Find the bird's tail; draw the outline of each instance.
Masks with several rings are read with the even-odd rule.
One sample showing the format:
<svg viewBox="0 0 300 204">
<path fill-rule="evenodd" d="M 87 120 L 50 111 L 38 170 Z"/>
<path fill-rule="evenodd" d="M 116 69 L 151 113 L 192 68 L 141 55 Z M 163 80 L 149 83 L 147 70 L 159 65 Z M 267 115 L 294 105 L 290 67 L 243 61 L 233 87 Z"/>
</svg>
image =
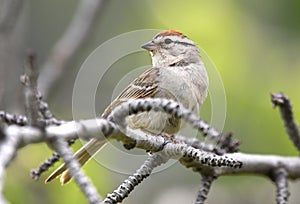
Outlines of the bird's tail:
<svg viewBox="0 0 300 204">
<path fill-rule="evenodd" d="M 91 140 L 78 150 L 74 155 L 80 164 L 82 166 L 94 156 L 101 148 L 106 142 L 106 140 L 105 139 L 101 140 L 91 139 Z M 45 183 L 47 183 L 51 181 L 61 175 L 60 181 L 62 185 L 66 184 L 72 178 L 65 164 L 63 164 L 57 168 L 45 181 Z"/>
</svg>

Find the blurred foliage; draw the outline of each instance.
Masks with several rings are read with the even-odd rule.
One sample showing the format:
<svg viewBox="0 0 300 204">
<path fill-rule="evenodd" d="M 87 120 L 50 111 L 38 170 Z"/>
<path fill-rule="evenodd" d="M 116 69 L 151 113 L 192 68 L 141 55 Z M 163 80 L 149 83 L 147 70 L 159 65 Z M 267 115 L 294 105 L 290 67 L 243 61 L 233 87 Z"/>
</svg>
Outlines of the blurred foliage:
<svg viewBox="0 0 300 204">
<path fill-rule="evenodd" d="M 64 77 L 57 85 L 50 97 L 50 107 L 57 116 L 66 119 L 72 119 L 72 89 L 76 75 L 85 58 L 99 45 L 109 39 L 119 34 L 139 29 L 174 29 L 182 31 L 199 45 L 207 54 L 218 69 L 224 85 L 227 102 L 226 120 L 224 132 L 233 131 L 236 138 L 241 140 L 241 151 L 251 153 L 290 155 L 297 156 L 295 149 L 286 135 L 278 111 L 271 108 L 270 93 L 281 91 L 289 96 L 294 106 L 295 117 L 300 120 L 300 56 L 300 2 L 295 0 L 287 1 L 272 0 L 260 1 L 256 0 L 250 1 L 243 0 L 213 1 L 196 0 L 190 1 L 151 0 L 139 1 L 129 0 L 125 1 L 111 0 L 106 7 L 98 17 L 88 41 L 82 47 L 75 57 Z M 29 179 L 29 170 L 35 167 L 51 153 L 43 144 L 24 148 L 7 171 L 5 193 L 11 203 L 86 203 L 85 199 L 73 181 L 63 188 L 56 182 L 44 186 L 43 180 L 36 182 Z M 76 9 L 77 1 L 45 1 L 31 0 L 24 10 L 27 14 L 28 24 L 24 32 L 28 46 L 34 48 L 38 54 L 40 65 L 45 58 L 55 42 L 64 31 Z M 198 175 L 181 167 L 177 164 L 153 176 L 135 190 L 125 203 L 167 203 L 160 196 L 167 196 L 169 203 L 176 203 L 176 196 L 186 197 L 191 203 L 196 193 L 199 180 Z M 264 178 L 238 176 L 222 178 L 214 184 L 207 203 L 275 203 L 275 188 Z M 111 80 L 118 80 L 133 68 L 150 63 L 148 54 L 144 52 L 128 56 L 114 64 L 112 71 L 108 72 L 102 89 L 99 94 L 99 105 L 97 109 L 100 114 L 109 103 L 112 90 Z M 85 171 L 91 178 L 102 196 L 111 191 L 128 176 L 112 172 L 92 161 L 85 167 Z M 209 98 L 204 105 L 201 115 L 209 121 L 212 109 Z M 299 195 L 292 194 L 290 203 L 298 203 Z M 298 189 L 295 184 L 291 190 Z"/>
</svg>

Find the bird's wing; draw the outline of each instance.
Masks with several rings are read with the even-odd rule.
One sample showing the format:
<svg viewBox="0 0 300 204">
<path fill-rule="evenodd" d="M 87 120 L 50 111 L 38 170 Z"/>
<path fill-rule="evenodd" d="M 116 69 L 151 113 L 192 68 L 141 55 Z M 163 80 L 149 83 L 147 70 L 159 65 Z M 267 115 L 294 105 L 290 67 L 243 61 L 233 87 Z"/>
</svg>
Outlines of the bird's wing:
<svg viewBox="0 0 300 204">
<path fill-rule="evenodd" d="M 106 118 L 110 114 L 113 109 L 122 103 L 129 100 L 130 99 L 135 99 L 151 97 L 155 94 L 157 90 L 158 84 L 157 76 L 159 75 L 159 71 L 158 68 L 152 68 L 148 70 L 147 70 L 143 73 L 125 88 L 115 100 L 107 107 L 102 115 L 103 118 Z"/>
</svg>

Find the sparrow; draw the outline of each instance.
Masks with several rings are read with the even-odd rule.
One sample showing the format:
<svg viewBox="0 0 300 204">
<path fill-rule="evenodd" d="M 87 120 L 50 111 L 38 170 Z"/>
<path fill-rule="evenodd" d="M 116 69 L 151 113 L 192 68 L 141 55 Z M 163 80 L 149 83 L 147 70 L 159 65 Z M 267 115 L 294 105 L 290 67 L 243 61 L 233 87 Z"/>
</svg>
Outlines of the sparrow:
<svg viewBox="0 0 300 204">
<path fill-rule="evenodd" d="M 149 42 L 143 45 L 142 48 L 150 52 L 153 67 L 147 70 L 130 83 L 110 105 L 106 108 L 101 117 L 106 119 L 114 108 L 122 103 L 131 99 L 150 98 L 162 98 L 171 99 L 176 101 L 195 114 L 199 114 L 200 108 L 207 96 L 208 86 L 208 76 L 203 61 L 202 61 L 196 44 L 181 32 L 173 30 L 166 30 L 159 33 Z M 133 129 L 140 129 L 145 132 L 157 135 L 162 133 L 169 134 L 177 133 L 183 125 L 183 121 L 169 114 L 161 112 L 150 111 L 144 112 L 134 115 L 128 117 L 128 126 Z M 106 142 L 106 140 L 92 139 L 77 151 L 74 155 L 82 166 L 96 154 Z M 68 182 L 71 178 L 68 169 L 64 163 L 54 171 L 45 181 L 46 184 L 62 174 L 60 181 L 62 185 Z"/>
</svg>

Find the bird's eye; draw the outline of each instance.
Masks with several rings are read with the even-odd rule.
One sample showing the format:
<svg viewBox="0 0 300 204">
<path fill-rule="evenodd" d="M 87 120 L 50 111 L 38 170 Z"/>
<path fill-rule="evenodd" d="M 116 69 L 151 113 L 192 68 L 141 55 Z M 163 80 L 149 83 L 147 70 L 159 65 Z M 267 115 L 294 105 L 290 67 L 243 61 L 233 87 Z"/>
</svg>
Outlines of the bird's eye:
<svg viewBox="0 0 300 204">
<path fill-rule="evenodd" d="M 166 43 L 164 44 L 169 44 L 173 42 L 171 39 L 167 38 L 167 40 L 166 38 L 164 42 Z"/>
</svg>

